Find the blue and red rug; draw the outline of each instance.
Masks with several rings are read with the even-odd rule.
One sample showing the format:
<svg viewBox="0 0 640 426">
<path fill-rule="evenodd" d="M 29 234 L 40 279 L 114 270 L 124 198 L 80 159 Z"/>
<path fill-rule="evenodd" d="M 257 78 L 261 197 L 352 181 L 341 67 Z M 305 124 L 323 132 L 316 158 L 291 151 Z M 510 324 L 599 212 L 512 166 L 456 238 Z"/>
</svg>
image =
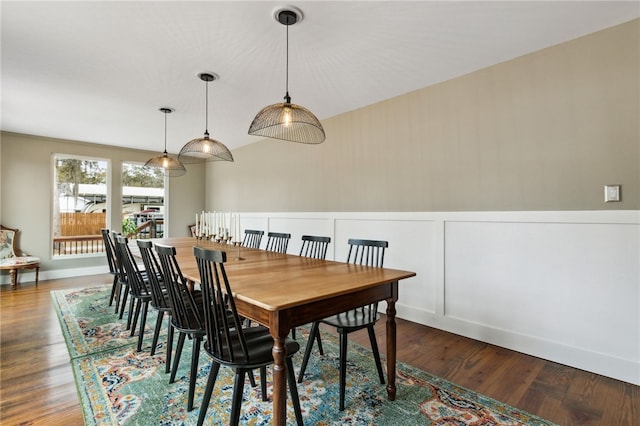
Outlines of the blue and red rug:
<svg viewBox="0 0 640 426">
<path fill-rule="evenodd" d="M 164 373 L 164 339 L 160 341 L 156 354 L 150 357 L 151 328 L 155 323 L 156 316 L 152 312 L 147 320 L 148 330 L 142 352 L 135 352 L 137 337 L 130 337 L 125 328 L 127 319 L 119 320 L 108 305 L 109 287 L 102 286 L 82 289 L 53 291 L 52 296 L 68 346 L 86 425 L 191 425 L 196 423 L 210 365 L 208 356 L 203 352 L 200 357 L 194 410 L 186 412 L 189 367 L 191 347 L 185 344 L 181 365 L 175 383 L 169 384 L 169 375 Z M 305 425 L 550 425 L 554 424 L 402 363 L 397 363 L 397 401 L 387 401 L 385 386 L 379 383 L 370 350 L 350 341 L 347 374 L 346 409 L 338 411 L 338 342 L 333 335 L 325 333 L 323 337 L 324 357 L 314 352 L 307 368 L 305 381 L 298 386 Z M 207 413 L 206 425 L 227 425 L 233 385 L 233 374 L 228 368 L 221 368 Z M 266 389 L 270 400 L 263 403 L 259 387 L 253 388 L 247 382 L 241 414 L 241 425 L 271 425 L 271 388 Z M 298 339 L 304 349 L 308 330 L 299 328 Z M 295 424 L 293 409 L 289 401 L 288 424 Z M 299 367 L 302 354 L 294 356 L 294 365 Z"/>
</svg>

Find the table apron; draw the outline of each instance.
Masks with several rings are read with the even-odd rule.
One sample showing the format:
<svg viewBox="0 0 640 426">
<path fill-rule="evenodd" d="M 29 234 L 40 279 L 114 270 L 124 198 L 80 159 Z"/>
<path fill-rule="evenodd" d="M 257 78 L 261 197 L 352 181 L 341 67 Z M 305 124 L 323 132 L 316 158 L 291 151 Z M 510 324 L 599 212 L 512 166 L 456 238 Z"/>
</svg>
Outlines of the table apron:
<svg viewBox="0 0 640 426">
<path fill-rule="evenodd" d="M 376 302 L 385 301 L 398 301 L 398 281 L 389 283 L 313 302 L 300 306 L 296 306 L 275 312 L 260 308 L 244 301 L 236 299 L 236 304 L 239 314 L 270 328 L 276 326 L 281 334 L 286 331 L 285 336 L 292 327 L 300 326 L 333 315 Z"/>
</svg>

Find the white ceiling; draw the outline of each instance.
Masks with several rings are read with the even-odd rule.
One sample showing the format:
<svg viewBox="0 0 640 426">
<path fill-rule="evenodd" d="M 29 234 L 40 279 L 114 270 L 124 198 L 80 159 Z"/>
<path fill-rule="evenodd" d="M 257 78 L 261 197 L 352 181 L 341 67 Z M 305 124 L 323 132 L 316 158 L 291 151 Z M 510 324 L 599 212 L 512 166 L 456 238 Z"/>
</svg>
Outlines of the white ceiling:
<svg viewBox="0 0 640 426">
<path fill-rule="evenodd" d="M 455 1 L 363 2 L 298 1 L 294 3 L 266 1 L 129 2 L 123 1 L 56 2 L 1 1 L 2 93 L 1 130 L 127 147 L 162 151 L 164 138 L 164 116 L 157 108 L 170 107 L 176 111 L 168 117 L 168 151 L 176 154 L 187 141 L 202 136 L 205 129 L 205 83 L 196 76 L 202 72 L 215 72 L 221 78 L 209 84 L 209 133 L 231 149 L 260 140 L 246 133 L 255 114 L 264 106 L 282 101 L 285 90 L 286 28 L 274 20 L 273 13 L 283 6 L 294 4 L 304 12 L 304 20 L 290 28 L 289 89 L 293 102 L 311 109 L 321 120 L 446 80 L 639 17 L 639 1 L 459 2 Z"/>
</svg>

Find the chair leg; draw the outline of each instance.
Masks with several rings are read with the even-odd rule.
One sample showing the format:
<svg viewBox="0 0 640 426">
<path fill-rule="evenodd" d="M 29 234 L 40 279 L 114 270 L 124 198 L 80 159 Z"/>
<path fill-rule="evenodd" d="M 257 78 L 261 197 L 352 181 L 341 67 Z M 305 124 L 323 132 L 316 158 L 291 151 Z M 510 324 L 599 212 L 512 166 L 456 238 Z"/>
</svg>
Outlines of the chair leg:
<svg viewBox="0 0 640 426">
<path fill-rule="evenodd" d="M 287 371 L 289 386 L 297 424 L 299 426 L 303 425 L 303 422 L 299 397 L 292 359 L 290 356 L 286 358 Z"/>
<path fill-rule="evenodd" d="M 17 279 L 18 273 L 17 269 L 12 269 L 10 270 L 10 274 L 11 286 L 12 290 L 15 290 L 17 287 Z"/>
<path fill-rule="evenodd" d="M 116 290 L 118 286 L 118 276 L 114 274 L 114 278 L 111 291 L 109 303 L 109 306 L 112 306 L 116 295 Z"/>
<path fill-rule="evenodd" d="M 138 339 L 137 350 L 139 353 L 142 349 L 142 345 L 144 337 L 144 332 L 148 310 L 148 303 L 150 302 L 144 302 L 140 301 L 138 305 L 143 304 L 142 311 L 142 315 L 140 321 L 140 326 Z"/>
<path fill-rule="evenodd" d="M 236 371 L 235 381 L 234 385 L 232 401 L 232 405 L 229 424 L 231 426 L 237 426 L 239 422 L 240 412 L 243 394 L 244 382 L 246 370 L 239 368 Z"/>
<path fill-rule="evenodd" d="M 176 349 L 176 353 L 173 361 L 173 365 L 172 369 L 169 383 L 174 383 L 176 374 L 178 367 L 185 339 L 185 333 L 180 332 Z"/>
<path fill-rule="evenodd" d="M 384 374 L 382 368 L 377 341 L 374 330 L 373 325 L 367 327 L 369 335 L 371 346 L 379 376 L 381 384 L 385 384 Z"/>
<path fill-rule="evenodd" d="M 324 355 L 324 352 L 321 340 L 321 336 L 319 328 L 318 329 L 316 335 L 316 339 L 318 347 L 319 353 L 320 355 Z"/>
<path fill-rule="evenodd" d="M 140 309 L 142 302 L 138 299 L 132 296 L 130 303 L 129 315 L 127 323 L 127 329 L 131 329 L 130 336 L 134 336 L 135 332 L 135 328 L 140 314 Z M 133 315 L 132 313 L 133 310 Z"/>
<path fill-rule="evenodd" d="M 157 315 L 157 319 L 155 327 L 154 332 L 150 354 L 152 357 L 155 353 L 156 347 L 158 342 L 160 331 L 162 326 L 162 322 L 164 315 L 164 311 L 159 310 Z"/>
<path fill-rule="evenodd" d="M 319 322 L 313 322 L 307 342 L 305 349 L 305 352 L 301 366 L 298 378 L 298 383 L 302 383 L 304 375 L 313 346 L 315 340 L 315 336 L 319 333 Z"/>
<path fill-rule="evenodd" d="M 197 425 L 202 426 L 204 421 L 210 400 L 213 388 L 214 388 L 220 366 L 218 363 L 212 362 L 203 398 L 200 409 Z"/>
<path fill-rule="evenodd" d="M 124 286 L 124 293 L 122 294 L 122 298 L 120 310 L 119 319 L 122 319 L 123 317 L 124 312 L 126 308 L 126 305 L 129 294 L 129 290 L 128 286 Z"/>
<path fill-rule="evenodd" d="M 346 369 L 347 347 L 347 333 L 340 331 L 340 360 L 339 383 L 340 389 L 339 406 L 339 410 L 343 412 L 345 405 L 346 376 Z"/>
<path fill-rule="evenodd" d="M 256 386 L 255 378 L 253 374 L 253 370 L 252 370 L 247 373 L 250 381 L 251 387 L 255 388 Z"/>
<path fill-rule="evenodd" d="M 260 368 L 260 377 L 261 385 L 262 401 L 268 401 L 267 394 L 266 367 L 267 366 L 263 366 L 261 367 Z"/>
<path fill-rule="evenodd" d="M 174 328 L 171 323 L 170 318 L 168 324 L 168 332 L 166 352 L 165 373 L 169 373 L 171 370 L 171 362 L 173 346 Z"/>
<path fill-rule="evenodd" d="M 193 345 L 191 365 L 189 382 L 188 399 L 187 411 L 191 411 L 193 408 L 193 403 L 197 376 L 199 356 L 200 352 L 200 347 L 201 337 L 195 336 L 193 340 Z"/>
<path fill-rule="evenodd" d="M 122 296 L 122 286 L 120 282 L 117 278 L 117 275 L 115 279 L 117 282 L 117 287 L 115 295 L 115 311 L 114 309 L 115 314 L 118 314 L 120 309 L 120 304 Z"/>
</svg>

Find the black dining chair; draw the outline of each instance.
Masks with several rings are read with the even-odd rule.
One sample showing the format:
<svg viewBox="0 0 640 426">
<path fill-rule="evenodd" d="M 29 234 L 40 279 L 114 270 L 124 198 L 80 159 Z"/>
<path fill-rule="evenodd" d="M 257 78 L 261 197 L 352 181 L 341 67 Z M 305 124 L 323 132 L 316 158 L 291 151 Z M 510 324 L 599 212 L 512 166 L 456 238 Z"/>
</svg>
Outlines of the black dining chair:
<svg viewBox="0 0 640 426">
<path fill-rule="evenodd" d="M 261 241 L 265 231 L 259 230 L 254 230 L 246 229 L 244 232 L 244 236 L 242 244 L 243 248 L 244 247 L 259 249 Z"/>
<path fill-rule="evenodd" d="M 291 237 L 291 233 L 283 233 L 269 232 L 267 235 L 267 242 L 265 250 L 280 253 L 286 253 L 289 241 Z"/>
<path fill-rule="evenodd" d="M 318 236 L 302 235 L 302 244 L 299 255 L 301 256 L 325 260 L 328 246 L 331 241 L 331 237 Z"/>
<path fill-rule="evenodd" d="M 109 306 L 113 305 L 114 300 L 117 300 L 116 305 L 116 314 L 118 311 L 119 293 L 120 289 L 118 282 L 118 273 L 115 255 L 115 251 L 114 242 L 110 234 L 110 230 L 104 227 L 101 231 L 102 238 L 110 274 L 113 275 L 113 282 L 109 300 Z"/>
<path fill-rule="evenodd" d="M 166 289 L 169 295 L 169 304 L 171 308 L 171 322 L 173 327 L 178 333 L 178 340 L 169 382 L 173 384 L 178 369 L 185 338 L 190 337 L 193 342 L 189 382 L 187 410 L 192 411 L 201 342 L 205 335 L 202 300 L 200 291 L 190 291 L 188 280 L 184 277 L 176 259 L 176 252 L 175 247 L 155 244 L 155 248 L 159 259 Z"/>
<path fill-rule="evenodd" d="M 149 240 L 139 240 L 137 242 L 145 269 L 148 273 L 148 280 L 150 285 L 151 295 L 151 307 L 157 311 L 157 318 L 152 342 L 150 355 L 154 356 L 157 346 L 160 332 L 165 313 L 170 316 L 171 310 L 169 295 L 164 283 L 164 279 L 159 261 L 153 249 L 153 243 Z M 168 323 L 165 365 L 165 372 L 169 373 L 170 371 L 174 331 L 170 317 Z"/>
<path fill-rule="evenodd" d="M 112 232 L 111 237 L 113 244 L 114 262 L 117 274 L 117 288 L 115 298 L 115 313 L 119 314 L 117 318 L 122 319 L 127 308 L 127 302 L 131 299 L 131 303 L 133 303 L 133 299 L 128 296 L 130 296 L 130 288 L 128 276 L 125 267 L 120 258 L 122 255 L 117 243 L 119 238 L 122 236 L 120 233 Z M 129 331 L 131 324 L 132 317 L 130 314 L 127 319 L 126 328 Z"/>
<path fill-rule="evenodd" d="M 265 392 L 266 385 L 265 376 L 266 366 L 274 362 L 272 353 L 273 339 L 265 326 L 243 328 L 243 322 L 237 311 L 230 284 L 225 270 L 226 252 L 193 247 L 198 267 L 203 296 L 204 318 L 206 332 L 205 351 L 211 358 L 211 367 L 198 419 L 198 426 L 203 424 L 220 366 L 226 366 L 235 370 L 235 379 L 229 425 L 237 425 L 239 421 L 245 377 L 253 369 L 259 368 L 261 372 L 263 401 L 266 397 Z M 290 339 L 285 339 L 287 376 L 297 424 L 302 426 L 303 422 L 293 366 L 292 357 L 300 348 L 298 343 Z"/>
<path fill-rule="evenodd" d="M 378 309 L 378 302 L 367 305 L 332 316 L 313 323 L 311 329 L 297 382 L 302 382 L 314 342 L 319 334 L 319 324 L 323 323 L 336 328 L 340 338 L 340 379 L 340 396 L 339 407 L 340 411 L 344 410 L 345 403 L 346 369 L 348 334 L 366 328 L 368 332 L 376 366 L 381 384 L 385 383 L 374 327 L 379 318 Z M 348 239 L 349 249 L 346 263 L 376 267 L 383 267 L 385 251 L 388 246 L 388 241 L 354 239 Z"/>
<path fill-rule="evenodd" d="M 307 257 L 316 259 L 325 260 L 328 246 L 331 241 L 331 237 L 319 236 L 303 235 L 301 239 L 302 243 L 299 255 L 303 257 Z M 317 337 L 318 348 L 321 355 L 324 355 L 320 335 L 318 332 Z M 292 328 L 291 332 L 294 339 L 296 338 L 296 329 Z"/>
<path fill-rule="evenodd" d="M 140 326 L 137 347 L 137 352 L 141 351 L 149 304 L 152 298 L 150 289 L 147 281 L 137 264 L 128 244 L 128 239 L 122 236 L 118 236 L 115 243 L 116 255 L 121 268 L 125 273 L 130 292 L 131 299 L 129 307 L 129 313 L 127 321 L 127 325 L 131 336 L 135 336 L 135 331 L 138 320 L 140 321 Z"/>
</svg>

